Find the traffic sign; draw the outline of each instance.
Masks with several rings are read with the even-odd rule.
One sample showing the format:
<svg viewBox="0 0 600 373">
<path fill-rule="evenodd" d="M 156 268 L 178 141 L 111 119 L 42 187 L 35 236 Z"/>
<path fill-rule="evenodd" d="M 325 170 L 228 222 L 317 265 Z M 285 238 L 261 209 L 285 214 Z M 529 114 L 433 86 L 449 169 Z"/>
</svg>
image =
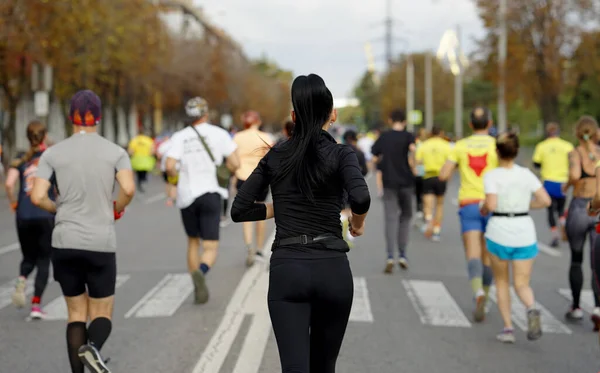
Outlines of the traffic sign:
<svg viewBox="0 0 600 373">
<path fill-rule="evenodd" d="M 414 110 L 410 112 L 409 113 L 409 121 L 411 124 L 418 125 L 422 124 L 423 119 L 423 115 L 421 111 L 419 110 Z"/>
</svg>

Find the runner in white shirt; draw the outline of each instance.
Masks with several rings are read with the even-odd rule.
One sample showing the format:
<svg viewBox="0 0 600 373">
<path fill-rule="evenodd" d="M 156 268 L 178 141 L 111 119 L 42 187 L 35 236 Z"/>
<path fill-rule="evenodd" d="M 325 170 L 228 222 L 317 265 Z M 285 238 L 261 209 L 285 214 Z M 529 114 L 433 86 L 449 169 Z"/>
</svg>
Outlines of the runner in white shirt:
<svg viewBox="0 0 600 373">
<path fill-rule="evenodd" d="M 219 240 L 222 199 L 228 197 L 228 191 L 219 185 L 217 177 L 217 167 L 226 162 L 227 168 L 233 172 L 239 168 L 240 163 L 235 144 L 227 131 L 208 122 L 209 110 L 207 102 L 200 97 L 190 99 L 186 105 L 186 114 L 195 120 L 193 124 L 175 133 L 170 139 L 171 144 L 167 154 L 166 168 L 169 176 L 177 176 L 177 161 L 181 167 L 178 176 L 176 206 L 181 210 L 182 220 L 188 239 L 188 268 L 193 280 L 195 289 L 195 302 L 199 304 L 206 303 L 210 297 L 205 281 L 205 275 L 216 262 Z M 200 240 L 202 240 L 203 252 L 199 259 Z M 210 149 L 209 153 L 204 144 Z"/>
<path fill-rule="evenodd" d="M 537 340 L 542 336 L 540 313 L 535 307 L 534 293 L 530 286 L 530 277 L 534 260 L 538 253 L 537 236 L 533 220 L 529 215 L 529 210 L 545 208 L 550 205 L 551 199 L 537 177 L 529 170 L 513 163 L 519 151 L 519 142 L 516 134 L 509 133 L 500 135 L 496 142 L 499 161 L 498 168 L 489 171 L 484 177 L 484 185 L 486 197 L 481 209 L 482 215 L 486 216 L 492 211 L 492 216 L 487 225 L 485 236 L 488 250 L 491 255 L 493 272 L 496 282 L 498 305 L 504 324 L 504 329 L 496 338 L 502 342 L 515 343 L 515 337 L 511 319 L 511 305 L 509 271 L 509 264 L 512 264 L 513 279 L 515 291 L 527 310 L 528 329 L 527 336 L 529 340 Z"/>
</svg>

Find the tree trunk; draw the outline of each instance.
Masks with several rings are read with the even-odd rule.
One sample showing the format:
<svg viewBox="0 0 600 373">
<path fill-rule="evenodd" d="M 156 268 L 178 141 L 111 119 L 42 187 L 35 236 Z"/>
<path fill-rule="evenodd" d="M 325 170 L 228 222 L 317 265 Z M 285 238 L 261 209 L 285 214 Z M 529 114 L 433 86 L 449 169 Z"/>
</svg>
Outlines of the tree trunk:
<svg viewBox="0 0 600 373">
<path fill-rule="evenodd" d="M 552 122 L 560 123 L 559 100 L 558 96 L 550 93 L 542 93 L 542 94 L 539 100 L 539 104 L 540 112 L 542 119 L 546 124 Z"/>
<path fill-rule="evenodd" d="M 13 159 L 16 153 L 16 141 L 17 103 L 12 100 L 8 100 L 9 118 L 8 124 L 4 127 L 2 137 L 2 146 L 3 150 L 2 155 L 2 160 L 5 166 Z"/>
<path fill-rule="evenodd" d="M 120 105 L 120 74 L 118 71 L 116 74 L 114 89 L 113 94 L 113 104 L 111 107 L 111 111 L 113 126 L 114 142 L 119 144 L 120 125 L 119 120 L 119 114 L 118 116 Z"/>
</svg>

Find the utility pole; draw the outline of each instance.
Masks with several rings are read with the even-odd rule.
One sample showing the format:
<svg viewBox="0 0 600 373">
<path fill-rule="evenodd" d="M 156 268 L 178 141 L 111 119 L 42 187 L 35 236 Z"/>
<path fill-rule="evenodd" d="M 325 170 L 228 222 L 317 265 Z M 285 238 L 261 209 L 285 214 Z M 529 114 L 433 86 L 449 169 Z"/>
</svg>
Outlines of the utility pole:
<svg viewBox="0 0 600 373">
<path fill-rule="evenodd" d="M 506 105 L 505 97 L 506 85 L 506 68 L 507 46 L 507 0 L 500 0 L 499 19 L 499 29 L 500 33 L 499 38 L 498 51 L 499 59 L 498 64 L 499 73 L 498 96 L 498 132 L 504 132 L 507 128 Z"/>
<path fill-rule="evenodd" d="M 456 36 L 458 41 L 457 44 L 457 54 L 459 57 L 457 60 L 458 66 L 458 71 L 455 75 L 455 135 L 457 139 L 462 138 L 463 134 L 463 71 L 464 67 L 460 57 L 462 54 L 461 41 L 461 33 L 460 26 L 457 26 Z"/>
<path fill-rule="evenodd" d="M 406 74 L 407 72 L 406 101 L 407 130 L 411 133 L 414 129 L 414 124 L 412 121 L 411 114 L 414 110 L 414 64 L 413 59 L 411 54 L 407 58 L 407 67 Z"/>
<path fill-rule="evenodd" d="M 386 61 L 388 65 L 388 70 L 390 70 L 393 62 L 392 41 L 393 21 L 391 16 L 392 10 L 392 0 L 387 0 L 386 4 L 385 35 L 385 55 Z"/>
<path fill-rule="evenodd" d="M 426 123 L 425 123 L 427 131 L 431 131 L 433 124 L 433 98 L 432 67 L 432 57 L 431 53 L 427 52 L 425 56 L 425 119 Z"/>
</svg>

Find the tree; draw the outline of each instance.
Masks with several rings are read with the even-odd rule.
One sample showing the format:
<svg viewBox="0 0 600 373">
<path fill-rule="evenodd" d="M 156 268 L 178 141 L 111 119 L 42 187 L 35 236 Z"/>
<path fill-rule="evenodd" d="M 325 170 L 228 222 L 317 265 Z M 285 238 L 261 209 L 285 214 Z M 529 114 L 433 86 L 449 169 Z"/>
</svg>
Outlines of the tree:
<svg viewBox="0 0 600 373">
<path fill-rule="evenodd" d="M 355 97 L 359 100 L 362 111 L 364 124 L 369 129 L 375 128 L 378 124 L 381 118 L 381 107 L 379 89 L 375 83 L 373 73 L 369 71 L 366 71 L 355 88 L 354 93 Z"/>
<path fill-rule="evenodd" d="M 511 1 L 507 14 L 508 40 L 508 57 L 506 66 L 508 99 L 522 98 L 527 102 L 534 102 L 538 107 L 544 121 L 557 121 L 561 118 L 559 96 L 563 88 L 563 75 L 566 52 L 573 49 L 578 36 L 581 32 L 586 20 L 593 15 L 592 10 L 596 4 L 593 0 L 538 0 L 536 1 Z M 498 21 L 499 4 L 497 0 L 475 0 L 481 18 L 487 31 L 487 36 L 481 43 L 482 50 L 486 58 L 487 66 L 485 77 L 496 83 L 498 78 L 497 70 Z"/>
</svg>

